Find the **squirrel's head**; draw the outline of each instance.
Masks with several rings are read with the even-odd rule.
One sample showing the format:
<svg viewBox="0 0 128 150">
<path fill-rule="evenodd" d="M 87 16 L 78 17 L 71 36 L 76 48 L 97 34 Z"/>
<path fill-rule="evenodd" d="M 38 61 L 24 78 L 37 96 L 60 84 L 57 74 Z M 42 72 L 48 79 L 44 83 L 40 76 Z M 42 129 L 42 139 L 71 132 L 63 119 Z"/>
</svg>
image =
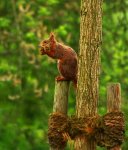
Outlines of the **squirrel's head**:
<svg viewBox="0 0 128 150">
<path fill-rule="evenodd" d="M 54 47 L 56 46 L 56 42 L 55 37 L 53 33 L 50 33 L 50 35 L 49 39 L 44 40 L 40 42 L 39 46 L 41 55 L 49 54 L 51 51 L 54 51 Z"/>
</svg>

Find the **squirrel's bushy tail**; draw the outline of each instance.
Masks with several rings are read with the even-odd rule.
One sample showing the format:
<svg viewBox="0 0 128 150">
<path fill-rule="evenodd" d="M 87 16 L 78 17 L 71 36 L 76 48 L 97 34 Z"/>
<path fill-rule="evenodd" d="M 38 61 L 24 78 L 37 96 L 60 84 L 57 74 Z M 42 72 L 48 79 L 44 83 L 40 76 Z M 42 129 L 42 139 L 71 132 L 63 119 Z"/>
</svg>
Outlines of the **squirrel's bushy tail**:
<svg viewBox="0 0 128 150">
<path fill-rule="evenodd" d="M 77 80 L 75 80 L 77 79 L 73 80 L 73 85 L 76 91 L 77 87 Z"/>
</svg>

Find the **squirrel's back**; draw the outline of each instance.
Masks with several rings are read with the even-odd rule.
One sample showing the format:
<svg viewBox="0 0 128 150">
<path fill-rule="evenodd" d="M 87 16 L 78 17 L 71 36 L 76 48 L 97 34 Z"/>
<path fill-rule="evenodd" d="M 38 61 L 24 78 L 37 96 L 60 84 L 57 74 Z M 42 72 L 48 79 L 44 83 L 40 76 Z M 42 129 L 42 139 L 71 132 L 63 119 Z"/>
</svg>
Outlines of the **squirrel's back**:
<svg viewBox="0 0 128 150">
<path fill-rule="evenodd" d="M 56 46 L 56 57 L 57 55 L 59 59 L 59 55 L 61 59 L 69 59 L 76 58 L 77 60 L 77 55 L 75 51 L 70 47 L 60 43 L 57 43 Z"/>
</svg>

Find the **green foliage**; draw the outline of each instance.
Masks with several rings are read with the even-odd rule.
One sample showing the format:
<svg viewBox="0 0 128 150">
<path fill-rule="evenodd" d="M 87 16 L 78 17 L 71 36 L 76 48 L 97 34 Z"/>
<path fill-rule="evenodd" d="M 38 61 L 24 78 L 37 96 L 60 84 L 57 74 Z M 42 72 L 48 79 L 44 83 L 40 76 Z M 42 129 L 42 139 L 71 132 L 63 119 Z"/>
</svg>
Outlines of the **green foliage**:
<svg viewBox="0 0 128 150">
<path fill-rule="evenodd" d="M 48 37 L 50 32 L 54 31 L 58 40 L 63 42 L 72 47 L 78 52 L 79 42 L 79 20 L 80 2 L 76 0 L 46 0 L 48 1 L 40 0 L 33 1 L 21 0 L 16 1 L 12 0 L 5 0 L 0 2 L 0 150 L 13 150 L 17 149 L 22 150 L 33 150 L 50 149 L 47 140 L 47 124 L 49 115 L 52 111 L 53 100 L 54 96 L 54 80 L 58 73 L 56 66 L 56 62 L 46 56 L 39 56 L 38 45 L 40 40 Z M 103 6 L 103 41 L 101 55 L 101 60 L 102 62 L 101 67 L 100 88 L 99 111 L 102 114 L 106 112 L 106 85 L 110 82 L 120 82 L 122 86 L 123 107 L 122 107 L 125 114 L 126 122 L 126 135 L 128 138 L 128 108 L 127 110 L 128 103 L 127 101 L 128 97 L 127 93 L 128 89 L 128 80 L 127 76 L 128 68 L 128 52 L 127 48 L 128 38 L 127 34 L 128 28 L 127 24 L 128 20 L 128 10 L 126 9 L 128 5 L 127 1 L 114 1 L 105 0 Z M 75 114 L 75 95 L 72 86 L 71 87 L 69 102 L 69 114 Z M 124 150 L 128 149 L 128 143 L 126 139 L 123 145 Z M 101 150 L 102 148 L 97 148 Z"/>
<path fill-rule="evenodd" d="M 2 18 L 1 16 L 0 21 L 0 26 L 1 28 L 5 28 L 9 27 L 10 24 L 10 20 L 7 18 Z"/>
</svg>

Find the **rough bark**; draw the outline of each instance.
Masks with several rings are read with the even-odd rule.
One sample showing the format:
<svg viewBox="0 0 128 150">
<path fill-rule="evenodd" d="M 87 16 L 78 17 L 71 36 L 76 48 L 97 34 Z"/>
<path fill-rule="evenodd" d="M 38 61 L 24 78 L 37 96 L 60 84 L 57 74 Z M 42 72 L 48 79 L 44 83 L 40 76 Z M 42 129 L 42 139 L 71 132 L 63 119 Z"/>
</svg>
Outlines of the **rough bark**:
<svg viewBox="0 0 128 150">
<path fill-rule="evenodd" d="M 77 117 L 84 117 L 88 115 L 91 116 L 95 115 L 97 112 L 98 92 L 99 84 L 98 80 L 100 72 L 100 47 L 102 40 L 102 7 L 101 9 L 102 4 L 102 0 L 81 0 L 81 4 L 80 29 L 80 49 L 78 61 L 78 79 L 77 96 L 76 101 L 77 99 L 76 105 L 76 109 L 77 109 L 76 113 Z M 93 140 L 88 140 L 84 138 L 77 138 L 75 144 L 75 150 L 95 150 L 96 148 L 95 142 Z"/>
<path fill-rule="evenodd" d="M 121 111 L 121 88 L 119 83 L 114 83 L 116 84 L 112 83 L 114 84 L 110 83 L 112 84 L 108 84 L 107 89 L 107 112 L 116 112 Z M 121 150 L 121 147 L 120 146 L 116 146 L 116 147 L 108 149 L 109 150 Z"/>
</svg>

